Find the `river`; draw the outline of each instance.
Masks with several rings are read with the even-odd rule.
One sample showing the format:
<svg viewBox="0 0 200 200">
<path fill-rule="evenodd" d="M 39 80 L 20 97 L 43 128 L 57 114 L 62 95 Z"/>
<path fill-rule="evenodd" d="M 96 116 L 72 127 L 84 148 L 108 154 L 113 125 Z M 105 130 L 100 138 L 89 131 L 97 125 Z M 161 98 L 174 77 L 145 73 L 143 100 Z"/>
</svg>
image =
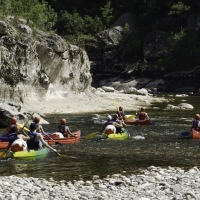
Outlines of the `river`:
<svg viewBox="0 0 200 200">
<path fill-rule="evenodd" d="M 130 139 L 123 141 L 101 140 L 97 142 L 93 140 L 87 140 L 83 137 L 88 134 L 97 131 L 101 129 L 101 125 L 93 122 L 94 114 L 99 114 L 104 119 L 107 114 L 114 114 L 112 113 L 99 113 L 77 114 L 66 114 L 62 115 L 56 114 L 47 115 L 45 119 L 51 123 L 48 125 L 43 125 L 45 131 L 50 132 L 54 132 L 59 122 L 60 118 L 64 117 L 68 120 L 68 125 L 72 131 L 80 129 L 82 133 L 82 138 L 80 142 L 72 145 L 54 145 L 59 153 L 67 155 L 67 158 L 63 158 L 52 152 L 46 158 L 28 161 L 14 160 L 4 161 L 0 162 L 0 172 L 1 176 L 8 175 L 15 175 L 25 177 L 52 178 L 57 181 L 62 180 L 70 181 L 79 179 L 90 180 L 93 175 L 98 175 L 102 178 L 116 173 L 121 173 L 128 174 L 137 173 L 140 169 L 144 169 L 149 166 L 158 166 L 165 167 L 169 166 L 176 167 L 190 168 L 194 166 L 200 167 L 200 144 L 198 140 L 186 139 L 182 139 L 178 137 L 179 133 L 189 130 L 191 126 L 191 122 L 196 112 L 200 114 L 200 97 L 182 97 L 167 96 L 167 98 L 176 100 L 170 104 L 177 105 L 184 102 L 194 105 L 194 110 L 189 111 L 185 110 L 165 110 L 167 103 L 157 103 L 148 108 L 147 113 L 156 126 L 128 126 L 127 129 L 130 134 Z M 134 107 L 132 112 L 128 112 L 125 114 L 135 114 Z"/>
</svg>

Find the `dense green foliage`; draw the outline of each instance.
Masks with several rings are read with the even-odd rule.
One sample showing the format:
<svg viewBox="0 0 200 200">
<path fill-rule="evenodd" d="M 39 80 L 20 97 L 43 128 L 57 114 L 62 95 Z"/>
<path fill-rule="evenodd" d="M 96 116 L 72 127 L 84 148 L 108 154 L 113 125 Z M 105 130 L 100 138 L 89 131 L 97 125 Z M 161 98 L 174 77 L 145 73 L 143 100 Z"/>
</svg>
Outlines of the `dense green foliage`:
<svg viewBox="0 0 200 200">
<path fill-rule="evenodd" d="M 14 16 L 17 18 L 22 18 L 26 19 L 29 25 L 33 27 L 45 30 L 52 30 L 52 29 L 55 24 L 57 20 L 57 15 L 49 5 L 48 3 L 42 0 L 43 1 L 35 0 L 0 0 L 0 9 L 1 13 L 0 15 L 2 19 L 6 16 L 10 16 L 8 15 Z"/>
<path fill-rule="evenodd" d="M 135 31 L 133 32 L 130 27 L 126 26 L 124 28 L 124 34 L 121 40 L 122 47 L 121 50 L 127 59 L 133 55 L 137 62 L 147 62 L 144 58 L 143 46 L 145 38 L 151 31 L 155 30 L 165 31 L 171 34 L 171 38 L 173 42 L 173 46 L 169 51 L 167 56 L 159 60 L 159 64 L 169 69 L 179 69 L 177 68 L 187 69 L 193 67 L 198 66 L 200 62 L 200 31 L 195 29 L 195 24 L 200 13 L 200 2 L 188 0 L 114 0 L 94 0 L 90 1 L 86 0 L 0 0 L 1 19 L 2 18 L 8 15 L 12 15 L 18 18 L 26 18 L 30 26 L 48 31 L 53 30 L 75 44 L 80 45 L 84 45 L 84 43 L 88 38 L 92 39 L 95 34 L 112 26 L 119 16 L 126 12 L 131 13 L 135 20 Z M 192 16 L 194 23 L 193 30 L 187 20 Z"/>
</svg>

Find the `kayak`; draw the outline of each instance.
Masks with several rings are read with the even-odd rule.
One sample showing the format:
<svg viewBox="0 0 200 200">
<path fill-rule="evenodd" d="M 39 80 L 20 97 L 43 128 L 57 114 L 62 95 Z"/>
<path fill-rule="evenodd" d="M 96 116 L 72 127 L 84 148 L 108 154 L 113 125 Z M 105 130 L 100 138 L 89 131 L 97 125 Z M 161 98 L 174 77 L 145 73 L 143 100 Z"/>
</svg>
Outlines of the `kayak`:
<svg viewBox="0 0 200 200">
<path fill-rule="evenodd" d="M 82 131 L 78 130 L 75 132 L 72 133 L 74 134 L 78 137 L 71 136 L 70 134 L 70 136 L 66 138 L 67 137 L 63 138 L 57 138 L 57 136 L 55 135 L 48 135 L 52 138 L 47 137 L 49 136 L 44 136 L 45 141 L 50 145 L 54 145 L 57 142 L 61 144 L 73 144 L 79 141 L 80 141 L 81 137 L 81 132 Z"/>
<path fill-rule="evenodd" d="M 192 128 L 191 133 L 190 131 L 186 131 L 179 134 L 179 137 L 184 138 L 199 139 L 200 139 L 200 130 L 195 130 L 197 129 Z"/>
<path fill-rule="evenodd" d="M 42 148 L 44 149 L 37 150 L 23 151 L 19 151 L 11 154 L 11 158 L 18 159 L 29 160 L 41 158 L 45 158 L 48 154 L 50 150 L 48 149 L 50 148 Z"/>
<path fill-rule="evenodd" d="M 106 140 L 106 138 L 114 140 L 126 140 L 129 136 L 128 132 L 125 130 L 125 131 L 121 133 L 117 133 L 106 135 L 108 134 L 102 134 L 102 138 L 105 138 Z"/>
<path fill-rule="evenodd" d="M 57 143 L 57 142 L 61 144 L 73 144 L 79 141 L 80 141 L 81 137 L 81 131 L 79 130 L 73 133 L 77 135 L 77 137 L 70 136 L 67 138 L 56 138 L 56 136 L 54 135 L 51 136 L 50 133 L 46 133 L 52 138 L 51 140 L 48 136 L 44 136 L 45 141 L 50 145 L 53 145 Z M 4 136 L 0 137 L 0 149 L 6 149 L 9 143 L 8 144 L 8 140 L 7 136 Z"/>
<path fill-rule="evenodd" d="M 150 120 L 142 120 L 130 119 L 132 120 L 127 120 L 125 123 L 128 125 L 132 125 L 136 126 L 141 125 L 139 126 L 146 125 L 154 125 L 154 123 Z"/>
<path fill-rule="evenodd" d="M 194 139 L 200 139 L 200 131 L 193 128 L 191 132 L 191 138 Z"/>
</svg>

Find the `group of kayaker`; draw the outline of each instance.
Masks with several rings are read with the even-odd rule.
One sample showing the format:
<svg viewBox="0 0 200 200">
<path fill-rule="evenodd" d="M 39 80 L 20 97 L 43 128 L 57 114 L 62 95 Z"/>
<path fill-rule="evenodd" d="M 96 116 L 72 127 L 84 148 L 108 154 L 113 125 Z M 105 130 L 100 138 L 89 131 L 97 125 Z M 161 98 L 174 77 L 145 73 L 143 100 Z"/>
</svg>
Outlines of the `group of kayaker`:
<svg viewBox="0 0 200 200">
<path fill-rule="evenodd" d="M 118 111 L 113 115 L 112 116 L 110 115 L 107 116 L 107 120 L 103 125 L 100 131 L 101 134 L 107 134 L 120 133 L 124 131 L 124 127 L 128 127 L 127 126 L 125 122 L 126 120 L 126 116 L 124 110 L 122 106 L 119 106 Z M 136 112 L 136 115 L 139 120 L 148 120 L 149 118 L 148 114 L 145 112 L 145 108 L 143 107 L 142 106 L 139 112 Z"/>
<path fill-rule="evenodd" d="M 9 126 L 7 127 L 5 132 L 1 135 L 4 136 L 8 136 L 9 146 L 8 144 L 7 150 L 9 150 L 9 149 L 13 152 L 22 151 L 26 151 L 32 149 L 40 149 L 44 147 L 46 147 L 57 153 L 57 150 L 48 145 L 44 138 L 45 135 L 51 138 L 51 135 L 50 136 L 45 133 L 43 128 L 41 124 L 40 123 L 40 117 L 38 116 L 34 117 L 32 122 L 30 123 L 29 130 L 27 133 L 24 130 L 25 127 L 21 127 L 21 126 L 17 124 L 17 118 L 13 116 L 14 117 L 11 117 Z M 70 135 L 76 137 L 70 130 L 68 126 L 65 126 L 67 122 L 65 118 L 61 118 L 59 126 L 58 124 L 58 132 L 52 134 L 61 134 L 62 138 L 67 137 Z"/>
</svg>

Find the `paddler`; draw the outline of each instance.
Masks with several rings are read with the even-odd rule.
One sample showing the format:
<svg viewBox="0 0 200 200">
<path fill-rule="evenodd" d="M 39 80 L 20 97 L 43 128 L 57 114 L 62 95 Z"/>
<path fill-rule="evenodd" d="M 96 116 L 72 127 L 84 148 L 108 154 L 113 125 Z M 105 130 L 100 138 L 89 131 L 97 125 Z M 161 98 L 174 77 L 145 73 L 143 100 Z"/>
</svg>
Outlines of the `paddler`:
<svg viewBox="0 0 200 200">
<path fill-rule="evenodd" d="M 139 120 L 149 120 L 150 119 L 148 115 L 145 111 L 146 110 L 145 107 L 141 107 L 140 111 L 135 114 L 138 116 Z"/>
</svg>

